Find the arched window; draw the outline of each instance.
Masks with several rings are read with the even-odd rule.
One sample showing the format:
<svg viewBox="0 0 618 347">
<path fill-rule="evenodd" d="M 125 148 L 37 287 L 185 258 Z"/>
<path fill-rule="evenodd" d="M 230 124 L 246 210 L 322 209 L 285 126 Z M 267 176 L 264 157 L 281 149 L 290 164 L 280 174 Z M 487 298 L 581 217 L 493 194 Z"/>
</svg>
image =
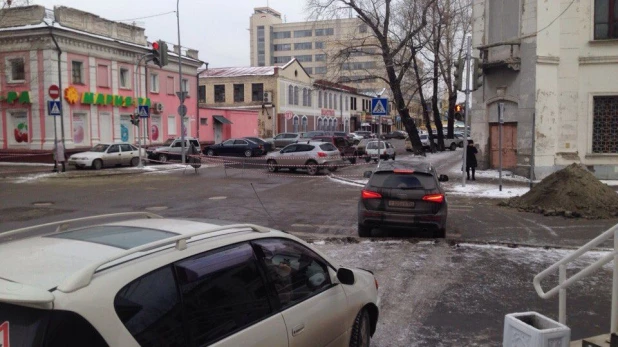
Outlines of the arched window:
<svg viewBox="0 0 618 347">
<path fill-rule="evenodd" d="M 299 89 L 296 85 L 294 88 L 294 103 L 292 104 L 296 105 L 299 105 Z"/>
<path fill-rule="evenodd" d="M 309 89 L 307 91 L 308 98 L 307 96 L 308 102 L 308 106 L 311 107 L 312 105 L 312 91 L 313 90 Z"/>
<path fill-rule="evenodd" d="M 350 128 L 349 121 L 347 118 L 344 123 L 344 130 L 346 133 L 350 133 Z"/>
<path fill-rule="evenodd" d="M 306 116 L 303 116 L 302 119 L 302 132 L 307 132 L 307 130 L 308 120 Z"/>
<path fill-rule="evenodd" d="M 332 120 L 330 117 L 328 120 L 328 124 L 327 131 L 333 131 L 332 126 Z"/>
<path fill-rule="evenodd" d="M 339 120 L 335 119 L 333 121 L 333 131 L 339 131 L 338 126 L 338 121 Z"/>
<path fill-rule="evenodd" d="M 329 107 L 327 108 L 332 109 L 333 107 L 333 94 L 331 93 L 329 93 Z"/>
<path fill-rule="evenodd" d="M 321 108 L 322 108 L 322 91 L 318 91 L 318 107 Z"/>
<path fill-rule="evenodd" d="M 293 105 L 294 95 L 294 88 L 291 84 L 288 88 L 288 105 Z"/>
<path fill-rule="evenodd" d="M 337 97 L 338 97 L 335 93 L 334 98 L 334 109 L 337 109 Z"/>
<path fill-rule="evenodd" d="M 308 106 L 308 93 L 306 88 L 303 88 L 302 93 L 302 106 Z"/>
<path fill-rule="evenodd" d="M 294 116 L 293 121 L 293 132 L 297 133 L 299 129 L 299 118 L 298 116 Z"/>
<path fill-rule="evenodd" d="M 318 121 L 317 130 L 323 130 L 323 120 L 322 118 L 318 118 Z"/>
</svg>

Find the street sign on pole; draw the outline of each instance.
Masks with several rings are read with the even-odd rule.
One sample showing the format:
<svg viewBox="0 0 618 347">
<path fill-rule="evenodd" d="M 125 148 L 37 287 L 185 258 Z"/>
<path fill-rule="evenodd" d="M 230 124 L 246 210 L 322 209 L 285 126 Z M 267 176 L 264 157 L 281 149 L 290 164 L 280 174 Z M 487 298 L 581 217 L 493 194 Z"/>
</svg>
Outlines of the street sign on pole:
<svg viewBox="0 0 618 347">
<path fill-rule="evenodd" d="M 48 101 L 48 112 L 50 116 L 60 116 L 61 114 L 61 102 L 59 101 Z"/>
<path fill-rule="evenodd" d="M 148 118 L 149 116 L 149 106 L 145 105 L 140 105 L 138 108 L 138 113 L 140 118 Z"/>
<path fill-rule="evenodd" d="M 55 100 L 56 98 L 57 100 L 60 95 L 60 90 L 58 86 L 54 84 L 49 87 L 48 92 L 49 97 Z"/>
<path fill-rule="evenodd" d="M 388 99 L 386 98 L 372 98 L 371 103 L 371 112 L 373 116 L 386 116 L 387 114 L 387 109 Z"/>
<path fill-rule="evenodd" d="M 184 102 L 188 93 L 187 91 L 183 91 L 181 92 L 176 92 L 176 94 L 181 102 Z"/>
<path fill-rule="evenodd" d="M 180 106 L 179 104 L 178 111 L 177 109 L 179 115 L 182 117 L 186 116 L 187 112 L 187 106 L 183 104 L 181 104 Z"/>
<path fill-rule="evenodd" d="M 286 111 L 285 113 L 285 117 L 287 120 L 291 120 L 293 118 L 294 114 L 292 111 Z"/>
</svg>

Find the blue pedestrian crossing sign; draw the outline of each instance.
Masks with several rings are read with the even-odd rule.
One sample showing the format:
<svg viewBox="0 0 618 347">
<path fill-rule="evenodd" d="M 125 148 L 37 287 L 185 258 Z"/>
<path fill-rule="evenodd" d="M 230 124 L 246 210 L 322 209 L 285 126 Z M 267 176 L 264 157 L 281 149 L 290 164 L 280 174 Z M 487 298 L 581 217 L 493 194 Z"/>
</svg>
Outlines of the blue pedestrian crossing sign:
<svg viewBox="0 0 618 347">
<path fill-rule="evenodd" d="M 140 105 L 138 109 L 139 118 L 148 118 L 149 116 L 149 107 L 146 105 Z"/>
<path fill-rule="evenodd" d="M 372 98 L 371 103 L 371 114 L 375 116 L 386 116 L 387 114 L 387 105 L 388 99 L 386 98 Z"/>
<path fill-rule="evenodd" d="M 57 100 L 55 101 L 48 101 L 48 112 L 50 116 L 60 116 L 61 114 L 61 101 Z"/>
</svg>

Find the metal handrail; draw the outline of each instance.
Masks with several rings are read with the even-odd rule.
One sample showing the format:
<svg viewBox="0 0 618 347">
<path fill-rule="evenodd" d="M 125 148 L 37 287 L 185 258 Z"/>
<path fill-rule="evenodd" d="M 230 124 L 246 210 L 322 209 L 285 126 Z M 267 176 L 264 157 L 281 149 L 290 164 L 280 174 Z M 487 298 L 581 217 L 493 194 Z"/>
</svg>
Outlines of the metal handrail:
<svg viewBox="0 0 618 347">
<path fill-rule="evenodd" d="M 101 219 L 115 218 L 120 217 L 144 217 L 150 219 L 160 219 L 165 217 L 153 213 L 147 212 L 124 212 L 120 213 L 116 213 L 93 216 L 64 220 L 58 221 L 17 229 L 12 230 L 5 232 L 0 233 L 0 239 L 8 236 L 17 234 L 45 227 L 59 225 L 55 231 L 56 232 L 67 230 L 70 224 L 76 222 L 85 221 L 89 221 Z"/>
<path fill-rule="evenodd" d="M 97 269 L 106 264 L 139 252 L 151 250 L 164 246 L 175 243 L 175 249 L 181 251 L 187 249 L 187 240 L 193 237 L 209 233 L 234 229 L 250 229 L 256 232 L 267 233 L 272 229 L 252 224 L 233 224 L 231 225 L 219 226 L 160 240 L 152 242 L 136 247 L 124 251 L 88 265 L 74 273 L 59 285 L 57 289 L 65 293 L 69 293 L 85 287 L 89 285 Z"/>
<path fill-rule="evenodd" d="M 612 292 L 612 300 L 610 333 L 618 332 L 618 231 L 618 223 L 611 228 L 606 231 L 584 245 L 577 250 L 549 267 L 535 276 L 533 280 L 533 284 L 536 291 L 539 296 L 544 299 L 548 299 L 559 293 L 559 322 L 566 325 L 566 289 L 572 284 L 586 277 L 609 262 L 614 261 Z M 614 241 L 614 250 L 581 270 L 567 279 L 566 266 L 571 262 L 576 260 L 593 248 L 610 239 L 613 235 Z M 541 281 L 556 271 L 559 270 L 559 284 L 546 292 L 541 288 Z"/>
</svg>

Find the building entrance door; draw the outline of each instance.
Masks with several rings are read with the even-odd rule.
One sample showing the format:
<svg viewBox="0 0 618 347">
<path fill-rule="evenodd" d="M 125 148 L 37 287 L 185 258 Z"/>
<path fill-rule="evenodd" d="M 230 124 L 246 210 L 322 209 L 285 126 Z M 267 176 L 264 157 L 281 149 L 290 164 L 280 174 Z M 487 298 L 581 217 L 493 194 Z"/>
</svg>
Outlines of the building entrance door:
<svg viewBox="0 0 618 347">
<path fill-rule="evenodd" d="M 517 165 L 517 123 L 504 123 L 502 127 L 502 169 L 514 169 Z M 498 169 L 499 167 L 499 155 L 500 151 L 499 136 L 499 124 L 490 124 L 490 164 L 491 168 Z"/>
<path fill-rule="evenodd" d="M 215 121 L 214 124 L 214 138 L 215 144 L 221 143 L 222 141 L 222 124 L 219 122 Z"/>
</svg>

